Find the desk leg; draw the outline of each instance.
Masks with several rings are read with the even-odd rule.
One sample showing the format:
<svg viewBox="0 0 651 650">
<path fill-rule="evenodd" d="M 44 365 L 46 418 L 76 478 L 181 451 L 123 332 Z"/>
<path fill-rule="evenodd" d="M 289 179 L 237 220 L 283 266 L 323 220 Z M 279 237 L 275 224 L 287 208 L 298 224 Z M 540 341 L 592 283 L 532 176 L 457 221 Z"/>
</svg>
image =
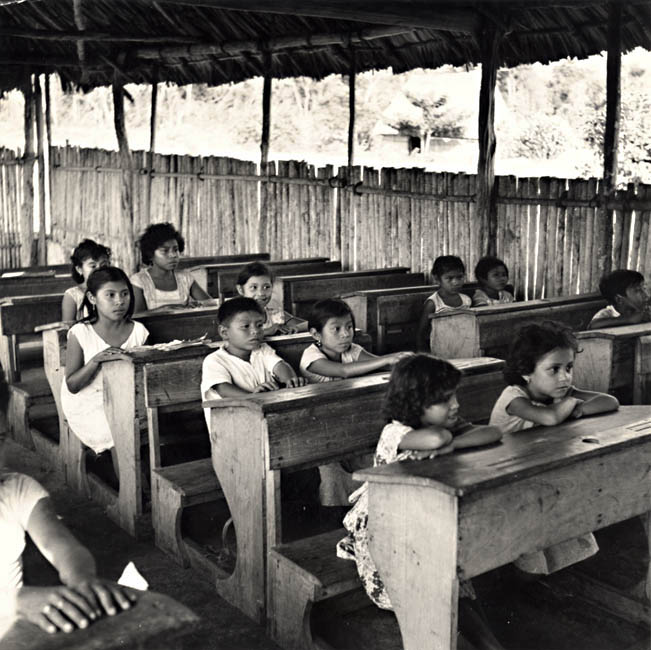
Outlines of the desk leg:
<svg viewBox="0 0 651 650">
<path fill-rule="evenodd" d="M 647 404 L 651 403 L 651 335 L 642 336 L 637 339 L 635 349 L 634 380 L 634 404 Z"/>
<path fill-rule="evenodd" d="M 649 562 L 647 566 L 647 571 L 645 591 L 647 602 L 651 602 L 651 511 L 642 515 L 642 522 L 643 522 L 646 534 L 649 553 Z"/>
<path fill-rule="evenodd" d="M 370 483 L 369 488 L 369 539 L 370 551 L 385 585 L 399 623 L 405 650 L 456 650 L 458 596 L 457 561 L 457 502 L 455 497 L 422 486 L 376 483 Z"/>
</svg>

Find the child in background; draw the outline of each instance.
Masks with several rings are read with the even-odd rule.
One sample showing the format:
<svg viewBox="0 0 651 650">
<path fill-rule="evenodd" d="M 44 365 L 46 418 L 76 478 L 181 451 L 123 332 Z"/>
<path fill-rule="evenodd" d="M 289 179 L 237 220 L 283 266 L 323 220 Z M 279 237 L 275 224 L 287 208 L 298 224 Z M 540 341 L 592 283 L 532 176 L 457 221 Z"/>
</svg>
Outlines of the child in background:
<svg viewBox="0 0 651 650">
<path fill-rule="evenodd" d="M 355 327 L 353 315 L 348 305 L 341 300 L 327 299 L 317 302 L 313 307 L 308 324 L 310 333 L 316 341 L 303 352 L 300 363 L 301 374 L 308 379 L 310 383 L 320 383 L 364 375 L 393 365 L 403 357 L 414 353 L 408 352 L 398 352 L 378 357 L 368 352 L 361 346 L 353 342 Z"/>
<path fill-rule="evenodd" d="M 294 387 L 304 385 L 308 382 L 297 376 L 292 367 L 277 355 L 273 348 L 263 342 L 263 326 L 265 319 L 265 313 L 261 306 L 251 298 L 237 297 L 222 304 L 218 311 L 219 333 L 226 344 L 205 358 L 202 367 L 201 394 L 203 400 L 240 397 L 255 393 L 277 390 L 282 387 Z M 210 409 L 205 409 L 206 420 L 209 427 Z"/>
<path fill-rule="evenodd" d="M 65 374 L 61 392 L 62 409 L 74 434 L 97 455 L 110 449 L 116 477 L 119 477 L 117 458 L 114 447 L 114 442 L 104 410 L 103 401 L 103 385 L 101 367 L 104 361 L 126 357 L 125 350 L 145 344 L 148 334 L 147 329 L 140 323 L 131 320 L 134 307 L 133 290 L 125 273 L 117 267 L 106 267 L 93 271 L 88 279 L 86 300 L 90 311 L 90 316 L 72 327 L 68 333 Z"/>
<path fill-rule="evenodd" d="M 413 352 L 400 352 L 378 357 L 367 352 L 359 345 L 353 342 L 355 327 L 352 313 L 348 305 L 341 300 L 327 299 L 317 302 L 313 307 L 309 321 L 310 334 L 317 340 L 303 352 L 300 363 L 300 372 L 312 383 L 328 382 L 346 378 L 360 376 L 392 366 L 406 356 L 412 356 Z M 359 486 L 352 479 L 351 472 L 370 465 L 370 458 L 366 454 L 360 458 L 342 463 L 332 463 L 318 467 L 321 477 L 320 494 L 320 501 L 323 506 L 332 507 L 348 506 L 349 495 Z"/>
<path fill-rule="evenodd" d="M 88 315 L 83 307 L 86 291 L 86 283 L 89 276 L 95 269 L 108 266 L 110 261 L 111 249 L 101 245 L 90 239 L 85 239 L 79 243 L 74 250 L 70 259 L 72 263 L 71 276 L 78 285 L 65 290 L 62 302 L 62 322 L 77 321 Z"/>
<path fill-rule="evenodd" d="M 259 262 L 252 262 L 243 267 L 237 279 L 237 290 L 240 295 L 256 300 L 265 313 L 265 321 L 263 327 L 265 337 L 277 334 L 293 334 L 307 331 L 308 327 L 307 321 L 294 316 L 280 308 L 268 306 L 272 297 L 273 283 L 273 274 L 269 267 Z"/>
<path fill-rule="evenodd" d="M 620 269 L 611 272 L 602 278 L 599 286 L 602 296 L 609 302 L 608 306 L 598 311 L 593 317 L 589 325 L 589 329 L 601 328 L 646 322 L 651 320 L 651 301 L 644 285 L 644 276 L 638 272 L 631 270 Z"/>
<path fill-rule="evenodd" d="M 95 561 L 89 551 L 70 532 L 57 516 L 48 494 L 38 482 L 24 474 L 13 472 L 7 468 L 4 457 L 5 433 L 0 431 L 0 541 L 2 549 L 0 556 L 0 625 L 3 631 L 15 618 L 28 620 L 50 634 L 60 631 L 68 633 L 74 630 L 87 628 L 91 622 L 105 615 L 111 616 L 129 608 L 136 599 L 133 593 L 112 582 L 97 577 Z M 58 572 L 62 586 L 23 586 L 22 556 L 25 546 L 25 532 L 27 532 L 38 549 Z"/>
<path fill-rule="evenodd" d="M 494 406 L 490 418 L 490 424 L 498 427 L 504 433 L 517 432 L 540 425 L 553 426 L 570 419 L 617 410 L 619 406 L 617 399 L 611 395 L 578 389 L 572 385 L 573 366 L 579 343 L 570 329 L 562 324 L 549 321 L 522 327 L 517 333 L 511 345 L 504 372 L 507 385 Z M 518 568 L 528 573 L 547 574 L 591 556 L 599 549 L 592 533 L 584 536 L 563 542 L 538 552 L 523 555 L 514 563 Z"/>
<path fill-rule="evenodd" d="M 384 411 L 388 422 L 381 433 L 374 459 L 374 466 L 405 460 L 431 458 L 466 447 L 475 447 L 500 441 L 501 432 L 494 426 L 477 426 L 464 422 L 458 415 L 459 407 L 456 392 L 462 373 L 449 363 L 425 354 L 418 354 L 402 360 L 393 368 L 385 400 Z M 368 595 L 377 606 L 383 609 L 392 609 L 392 605 L 370 554 L 368 544 L 368 502 L 367 483 L 349 498 L 354 505 L 344 518 L 344 525 L 349 534 L 337 544 L 337 556 L 356 562 L 359 575 Z M 471 582 L 461 581 L 459 587 L 459 627 L 462 633 L 479 648 L 502 648 L 469 601 L 475 597 Z"/>
<path fill-rule="evenodd" d="M 473 307 L 485 306 L 489 305 L 514 302 L 514 297 L 506 288 L 508 280 L 508 270 L 505 264 L 501 259 L 491 256 L 485 256 L 480 259 L 475 268 L 475 276 L 480 286 L 473 294 L 472 303 Z"/>
<path fill-rule="evenodd" d="M 430 318 L 430 314 L 471 307 L 472 303 L 470 297 L 461 292 L 465 279 L 465 266 L 459 257 L 451 255 L 437 257 L 432 267 L 431 274 L 434 281 L 441 287 L 426 299 L 418 328 L 418 349 L 429 349 Z"/>
<path fill-rule="evenodd" d="M 142 269 L 131 277 L 134 290 L 135 304 L 134 311 L 154 310 L 166 307 L 185 307 L 201 301 L 209 301 L 214 304 L 213 300 L 197 283 L 188 269 L 176 270 L 185 245 L 184 238 L 169 222 L 149 225 L 138 242 L 141 252 L 142 263 L 149 267 Z"/>
</svg>

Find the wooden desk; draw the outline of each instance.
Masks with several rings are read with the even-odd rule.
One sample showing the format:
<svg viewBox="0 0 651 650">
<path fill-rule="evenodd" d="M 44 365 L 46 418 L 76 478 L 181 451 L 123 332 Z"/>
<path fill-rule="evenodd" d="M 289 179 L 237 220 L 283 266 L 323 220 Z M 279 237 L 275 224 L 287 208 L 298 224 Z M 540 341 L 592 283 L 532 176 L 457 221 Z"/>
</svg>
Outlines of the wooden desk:
<svg viewBox="0 0 651 650">
<path fill-rule="evenodd" d="M 651 404 L 651 323 L 639 324 L 591 330 L 577 333 L 581 351 L 576 357 L 574 367 L 574 383 L 581 388 L 615 394 L 622 403 Z"/>
<path fill-rule="evenodd" d="M 576 331 L 585 329 L 593 315 L 607 303 L 599 294 L 583 294 L 575 296 L 545 299 L 465 309 L 432 315 L 431 320 L 430 348 L 433 354 L 442 358 L 469 357 L 488 354 L 504 359 L 515 331 L 525 325 L 550 320 L 560 321 Z"/>
<path fill-rule="evenodd" d="M 0 650 L 135 650 L 149 648 L 179 650 L 183 645 L 179 638 L 189 633 L 197 626 L 199 619 L 191 610 L 165 595 L 154 592 L 139 592 L 138 601 L 134 607 L 115 616 L 102 618 L 84 630 L 77 630 L 71 633 L 48 634 L 35 625 L 23 620 L 16 621 L 0 640 Z"/>
<path fill-rule="evenodd" d="M 61 275 L 46 275 L 41 277 L 27 276 L 0 279 L 0 297 L 9 297 L 24 296 L 40 294 L 57 294 L 62 295 L 65 290 L 75 285 L 69 273 Z"/>
<path fill-rule="evenodd" d="M 456 648 L 458 583 L 515 560 L 521 555 L 650 511 L 651 507 L 651 481 L 648 474 L 651 455 L 651 408 L 630 406 L 610 414 L 581 419 L 554 427 L 539 427 L 503 437 L 502 443 L 493 447 L 451 455 L 429 461 L 396 463 L 354 473 L 356 479 L 369 481 L 369 519 L 370 549 L 394 607 L 400 627 L 405 650 L 447 650 Z"/>
</svg>

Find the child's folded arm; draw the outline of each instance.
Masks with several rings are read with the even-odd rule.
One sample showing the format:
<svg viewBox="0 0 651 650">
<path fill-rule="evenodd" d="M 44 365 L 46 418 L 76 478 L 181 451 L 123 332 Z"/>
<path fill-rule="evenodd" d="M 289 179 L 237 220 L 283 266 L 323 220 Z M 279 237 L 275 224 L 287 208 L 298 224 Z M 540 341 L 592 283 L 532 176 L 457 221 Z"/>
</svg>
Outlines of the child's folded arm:
<svg viewBox="0 0 651 650">
<path fill-rule="evenodd" d="M 223 382 L 224 383 L 219 383 L 212 386 L 211 389 L 216 391 L 223 398 L 237 398 L 250 395 L 251 393 L 231 383 Z"/>
<path fill-rule="evenodd" d="M 581 408 L 583 415 L 591 415 L 613 411 L 619 409 L 619 402 L 616 397 L 605 393 L 584 390 L 572 388 L 570 395 L 583 401 Z"/>
<path fill-rule="evenodd" d="M 447 429 L 440 427 L 433 426 L 409 431 L 402 439 L 398 447 L 399 450 L 431 450 L 440 448 L 446 446 L 451 442 L 453 437 L 451 432 Z"/>
<path fill-rule="evenodd" d="M 472 447 L 491 444 L 502 439 L 502 433 L 498 427 L 487 425 L 475 425 L 468 423 L 469 426 L 463 428 L 454 438 L 453 444 L 455 449 L 457 448 Z"/>
<path fill-rule="evenodd" d="M 543 405 L 536 405 L 524 397 L 515 397 L 506 408 L 507 413 L 532 422 L 538 425 L 551 426 L 557 425 L 564 421 L 570 416 L 574 409 L 582 400 L 575 397 L 566 397 L 556 403 L 547 406 Z"/>
</svg>

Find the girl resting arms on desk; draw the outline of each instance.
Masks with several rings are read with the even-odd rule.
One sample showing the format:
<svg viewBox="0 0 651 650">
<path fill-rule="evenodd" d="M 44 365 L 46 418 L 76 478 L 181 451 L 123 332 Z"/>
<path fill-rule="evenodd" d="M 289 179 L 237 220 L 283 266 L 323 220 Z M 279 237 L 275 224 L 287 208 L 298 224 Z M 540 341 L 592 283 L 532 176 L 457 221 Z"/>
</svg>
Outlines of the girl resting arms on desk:
<svg viewBox="0 0 651 650">
<path fill-rule="evenodd" d="M 374 459 L 375 466 L 403 460 L 417 460 L 449 453 L 453 450 L 493 443 L 501 439 L 501 432 L 494 426 L 476 426 L 462 420 L 458 415 L 459 409 L 456 392 L 462 373 L 450 363 L 425 354 L 418 354 L 401 360 L 394 366 L 386 395 L 384 409 L 388 423 L 381 432 Z M 337 544 L 337 556 L 355 561 L 362 582 L 371 600 L 382 609 L 392 609 L 392 605 L 369 552 L 367 527 L 368 517 L 367 483 L 349 497 L 354 505 L 343 520 L 349 535 Z M 459 589 L 459 629 L 476 648 L 488 649 L 502 648 L 470 601 L 476 597 L 470 581 L 461 581 Z"/>
<path fill-rule="evenodd" d="M 578 349 L 578 342 L 572 331 L 561 323 L 548 321 L 522 327 L 516 334 L 511 346 L 504 372 L 507 385 L 498 399 L 491 413 L 490 424 L 498 427 L 504 433 L 512 433 L 540 425 L 553 426 L 568 420 L 605 412 L 617 410 L 619 406 L 618 400 L 611 395 L 579 389 L 572 384 L 574 360 Z M 598 548 L 594 535 L 590 534 L 565 541 L 538 552 L 523 555 L 515 563 L 516 567 L 528 573 L 547 574 L 587 558 L 596 553 Z"/>
</svg>

